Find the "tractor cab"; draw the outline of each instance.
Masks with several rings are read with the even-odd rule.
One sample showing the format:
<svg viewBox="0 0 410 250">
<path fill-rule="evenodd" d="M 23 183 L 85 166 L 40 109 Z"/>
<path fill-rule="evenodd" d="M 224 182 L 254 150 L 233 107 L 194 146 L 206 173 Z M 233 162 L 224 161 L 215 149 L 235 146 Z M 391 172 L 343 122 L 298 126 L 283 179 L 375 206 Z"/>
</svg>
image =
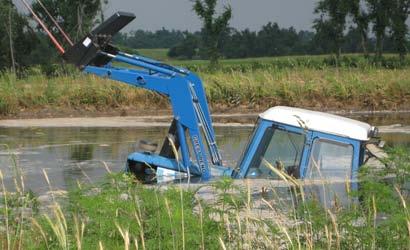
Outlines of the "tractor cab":
<svg viewBox="0 0 410 250">
<path fill-rule="evenodd" d="M 366 146 L 377 133 L 377 128 L 373 127 L 368 124 L 350 119 L 330 114 L 289 107 L 274 107 L 261 114 L 250 141 L 238 165 L 238 171 L 232 175 L 237 178 L 272 179 L 279 178 L 271 168 L 277 168 L 296 178 L 303 179 L 339 179 L 348 180 L 353 179 L 357 176 L 359 167 L 364 164 L 366 155 Z"/>
</svg>

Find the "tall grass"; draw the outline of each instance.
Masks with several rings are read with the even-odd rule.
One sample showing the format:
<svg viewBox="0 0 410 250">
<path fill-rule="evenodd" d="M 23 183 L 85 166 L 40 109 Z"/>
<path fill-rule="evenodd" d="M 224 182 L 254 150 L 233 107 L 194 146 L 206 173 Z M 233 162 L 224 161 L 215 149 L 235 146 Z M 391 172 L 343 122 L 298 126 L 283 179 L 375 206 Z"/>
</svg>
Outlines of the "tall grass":
<svg viewBox="0 0 410 250">
<path fill-rule="evenodd" d="M 280 176 L 281 181 L 264 181 L 262 187 L 255 185 L 255 181 L 234 181 L 230 179 L 222 179 L 207 185 L 189 185 L 143 186 L 130 176 L 121 174 L 110 174 L 105 181 L 97 185 L 83 184 L 70 192 L 66 199 L 56 198 L 44 213 L 34 212 L 30 215 L 23 213 L 22 207 L 33 208 L 35 198 L 28 199 L 27 192 L 10 193 L 4 185 L 4 176 L 0 174 L 2 193 L 0 221 L 5 227 L 0 228 L 0 248 L 5 249 L 250 249 L 370 249 L 408 249 L 410 245 L 410 220 L 408 207 L 409 195 L 405 188 L 408 179 L 389 184 L 379 178 L 384 177 L 386 173 L 372 173 L 363 168 L 361 187 L 358 192 L 346 191 L 353 201 L 343 207 L 337 204 L 337 199 L 326 192 L 327 199 L 334 200 L 333 206 L 325 206 L 313 197 L 309 198 L 306 192 L 308 182 L 301 182 L 270 166 L 275 173 Z M 398 149 L 388 161 L 396 167 L 388 173 L 402 173 L 408 171 L 409 158 Z M 329 182 L 319 182 L 319 186 L 328 188 Z M 49 184 L 46 172 L 43 177 Z"/>
<path fill-rule="evenodd" d="M 152 103 L 156 103 L 157 106 L 166 105 L 165 99 L 154 93 L 129 87 L 124 84 L 116 83 L 89 75 L 84 75 L 75 71 L 72 73 L 50 78 L 38 72 L 31 73 L 24 78 L 18 79 L 7 73 L 0 75 L 0 114 L 4 115 L 8 114 L 17 113 L 23 110 L 33 110 L 41 108 L 62 109 L 83 109 L 92 108 L 96 110 L 106 110 L 122 106 L 132 106 L 137 105 L 142 108 L 147 107 Z"/>
<path fill-rule="evenodd" d="M 274 69 L 268 70 L 258 70 L 244 73 L 233 71 L 229 73 L 204 74 L 208 95 L 212 103 L 231 106 L 245 105 L 251 108 L 258 107 L 263 109 L 269 106 L 280 105 L 287 105 L 320 108 L 325 109 L 364 109 L 368 110 L 377 109 L 396 109 L 402 107 L 408 107 L 409 103 L 410 87 L 409 70 L 395 70 L 371 69 L 367 70 L 357 69 L 338 69 L 315 70 L 304 68 L 293 70 Z"/>
<path fill-rule="evenodd" d="M 305 67 L 299 67 L 291 69 L 271 67 L 266 69 L 257 69 L 249 71 L 234 70 L 226 71 L 219 71 L 210 73 L 205 71 L 199 73 L 204 82 L 209 101 L 213 109 L 217 111 L 240 107 L 255 110 L 263 110 L 274 105 L 286 105 L 324 109 L 362 109 L 366 110 L 395 109 L 408 109 L 410 105 L 410 72 L 407 68 L 394 70 L 375 68 L 339 68 L 327 67 L 323 69 L 313 69 Z M 77 72 L 50 78 L 40 73 L 31 72 L 27 77 L 18 79 L 11 74 L 1 74 L 0 79 L 0 115 L 17 115 L 21 112 L 30 112 L 45 109 L 53 113 L 76 110 L 89 111 L 108 111 L 131 107 L 136 110 L 145 111 L 170 108 L 166 98 L 152 92 L 131 87 L 124 84 Z"/>
</svg>

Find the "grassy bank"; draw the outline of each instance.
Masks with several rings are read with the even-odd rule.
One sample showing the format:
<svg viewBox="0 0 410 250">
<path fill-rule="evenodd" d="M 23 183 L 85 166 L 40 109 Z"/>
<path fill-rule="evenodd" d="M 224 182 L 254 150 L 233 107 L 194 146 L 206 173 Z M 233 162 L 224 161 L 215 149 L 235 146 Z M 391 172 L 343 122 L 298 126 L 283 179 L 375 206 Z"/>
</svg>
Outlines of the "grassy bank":
<svg viewBox="0 0 410 250">
<path fill-rule="evenodd" d="M 214 111 L 224 111 L 249 109 L 259 111 L 275 105 L 288 105 L 320 109 L 372 110 L 389 109 L 408 109 L 410 105 L 410 67 L 405 66 L 392 69 L 365 64 L 356 67 L 348 66 L 333 67 L 323 63 L 324 57 L 295 57 L 291 58 L 275 58 L 235 60 L 223 61 L 221 70 L 213 72 L 207 70 L 205 62 L 192 61 L 174 62 L 184 66 L 194 69 L 204 81 L 210 104 Z M 111 110 L 131 109 L 149 111 L 169 108 L 166 99 L 154 93 L 129 87 L 122 84 L 91 76 L 86 76 L 76 71 L 69 73 L 60 74 L 56 77 L 48 77 L 33 69 L 25 77 L 17 79 L 10 74 L 5 73 L 0 76 L 0 116 L 18 116 L 23 112 L 31 112 L 35 110 L 45 110 L 53 114 L 66 110 L 89 110 L 97 112 Z"/>
<path fill-rule="evenodd" d="M 42 213 L 37 199 L 32 193 L 24 191 L 24 185 L 19 185 L 18 193 L 9 193 L 4 189 L 3 178 L 0 174 L 0 183 L 2 187 L 0 207 L 0 248 L 5 249 L 279 249 L 408 249 L 410 245 L 410 212 L 407 206 L 409 199 L 403 188 L 409 177 L 410 158 L 405 149 L 394 149 L 388 162 L 395 164 L 396 168 L 373 176 L 367 169 L 363 169 L 361 187 L 357 193 L 346 189 L 351 199 L 356 201 L 342 208 L 337 197 L 330 197 L 333 205 L 325 207 L 314 198 L 308 198 L 297 181 L 284 177 L 284 181 L 290 186 L 281 198 L 272 186 L 256 192 L 250 184 L 238 187 L 229 179 L 218 180 L 209 187 L 216 195 L 210 200 L 206 200 L 197 192 L 199 188 L 181 189 L 178 184 L 166 188 L 141 186 L 131 177 L 119 174 L 111 174 L 100 184 L 79 183 L 77 189 L 72 191 L 64 198 L 51 196 L 48 209 Z M 388 173 L 401 175 L 391 185 L 378 179 Z M 16 185 L 21 179 L 16 175 Z"/>
</svg>

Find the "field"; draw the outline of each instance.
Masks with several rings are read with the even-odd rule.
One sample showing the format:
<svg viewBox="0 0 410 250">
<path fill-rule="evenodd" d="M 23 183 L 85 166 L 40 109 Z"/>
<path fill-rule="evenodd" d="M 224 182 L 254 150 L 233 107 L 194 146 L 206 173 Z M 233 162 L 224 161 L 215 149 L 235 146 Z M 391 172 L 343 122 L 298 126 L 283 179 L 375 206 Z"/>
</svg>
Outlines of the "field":
<svg viewBox="0 0 410 250">
<path fill-rule="evenodd" d="M 350 182 L 345 182 L 347 196 L 354 202 L 342 206 L 338 197 L 328 197 L 330 203 L 326 205 L 319 202 L 318 197 L 307 195 L 302 183 L 282 173 L 282 180 L 285 185 L 285 197 L 279 195 L 274 187 L 267 184 L 265 189 L 257 190 L 246 183 L 240 186 L 229 179 L 223 179 L 206 186 L 193 186 L 190 190 L 177 184 L 166 188 L 156 187 L 145 187 L 139 184 L 130 176 L 110 173 L 105 180 L 98 184 L 78 183 L 78 188 L 66 194 L 54 191 L 50 184 L 48 197 L 39 197 L 24 188 L 24 182 L 16 164 L 15 182 L 17 192 L 8 192 L 5 188 L 2 175 L 0 170 L 0 184 L 2 188 L 0 195 L 0 248 L 5 249 L 353 249 L 408 249 L 410 245 L 410 213 L 407 206 L 409 195 L 405 188 L 405 184 L 409 177 L 410 158 L 405 149 L 395 149 L 390 152 L 389 164 L 395 164 L 395 168 L 376 175 L 363 168 L 360 189 L 356 191 L 350 189 Z M 206 199 L 197 192 L 204 187 L 212 190 L 215 195 L 212 199 Z M 379 178 L 387 174 L 399 176 L 393 183 L 389 184 Z M 44 170 L 44 178 L 48 181 L 48 174 Z M 325 182 L 321 184 L 324 188 L 329 184 Z"/>
<path fill-rule="evenodd" d="M 168 51 L 168 49 L 138 49 L 138 53 L 143 56 L 151 58 L 155 58 L 156 60 L 165 61 L 170 61 L 170 59 L 167 55 Z"/>
<path fill-rule="evenodd" d="M 307 55 L 303 56 L 290 56 L 268 57 L 233 59 L 221 59 L 221 65 L 230 68 L 234 66 L 248 66 L 253 64 L 257 66 L 262 64 L 268 65 L 273 65 L 277 67 L 281 67 L 290 68 L 298 66 L 302 66 L 312 68 L 321 68 L 327 66 L 334 66 L 335 60 L 333 56 L 329 55 Z M 160 48 L 158 49 L 138 49 L 137 53 L 143 56 L 154 58 L 158 60 L 163 61 L 172 65 L 179 65 L 185 67 L 207 68 L 209 62 L 206 60 L 178 60 L 167 56 L 168 49 Z M 361 54 L 344 54 L 339 62 L 342 67 L 367 67 L 374 63 L 372 58 L 367 59 Z M 393 54 L 385 54 L 383 59 L 379 66 L 390 68 L 397 66 L 398 63 L 397 56 Z M 407 57 L 404 65 L 409 66 L 410 61 Z"/>
<path fill-rule="evenodd" d="M 247 183 L 241 185 L 229 179 L 221 179 L 208 185 L 194 186 L 189 190 L 182 185 L 146 187 L 142 185 L 131 176 L 111 173 L 107 166 L 107 178 L 99 183 L 78 182 L 76 189 L 61 193 L 52 187 L 44 169 L 44 179 L 49 183 L 49 193 L 39 196 L 26 188 L 16 155 L 9 153 L 13 166 L 15 190 L 6 190 L 5 179 L 0 169 L 0 249 L 370 249 L 410 249 L 410 214 L 408 206 L 410 200 L 408 184 L 410 169 L 409 148 L 389 149 L 390 156 L 386 163 L 394 167 L 375 173 L 365 167 L 361 170 L 359 190 L 352 190 L 349 181 L 341 183 L 350 203 L 342 205 L 340 197 L 327 194 L 330 204 L 322 204 L 317 196 L 308 197 L 302 182 L 280 173 L 285 187 L 285 197 L 279 195 L 272 186 L 257 191 Z M 211 108 L 216 112 L 257 112 L 276 105 L 287 105 L 324 110 L 397 110 L 410 109 L 410 63 L 398 64 L 394 57 L 388 56 L 383 63 L 373 63 L 357 55 L 347 55 L 337 62 L 328 56 L 267 58 L 236 60 L 222 60 L 219 71 L 210 70 L 206 61 L 170 61 L 163 50 L 148 50 L 139 53 L 167 60 L 172 64 L 189 68 L 203 79 Z M 0 117 L 33 117 L 107 115 L 158 114 L 169 109 L 168 100 L 157 94 L 81 73 L 70 68 L 43 71 L 39 68 L 32 68 L 18 76 L 5 72 L 0 75 Z M 212 200 L 206 200 L 197 192 L 203 188 L 210 188 L 215 194 Z M 386 182 L 385 176 L 395 177 Z M 0 148 L 6 152 L 5 145 Z"/>
<path fill-rule="evenodd" d="M 180 65 L 198 73 L 203 80 L 211 107 L 214 112 L 234 112 L 239 110 L 247 112 L 261 111 L 274 105 L 288 105 L 323 110 L 397 110 L 410 108 L 410 63 L 399 67 L 394 57 L 389 57 L 381 64 L 374 64 L 357 55 L 343 57 L 336 66 L 334 60 L 326 56 L 306 57 L 308 56 L 233 60 L 222 60 L 220 69 L 216 71 L 209 71 L 207 61 L 170 61 L 175 65 Z M 67 69 L 54 71 L 54 75 L 46 76 L 39 68 L 27 70 L 23 76 L 18 78 L 6 72 L 0 75 L 0 115 L 4 117 L 28 117 L 113 114 L 149 114 L 156 111 L 170 109 L 167 100 L 162 96 L 140 89 L 136 89 L 104 79 L 84 75 L 72 69 Z M 152 55 L 162 51 L 149 51 Z"/>
</svg>

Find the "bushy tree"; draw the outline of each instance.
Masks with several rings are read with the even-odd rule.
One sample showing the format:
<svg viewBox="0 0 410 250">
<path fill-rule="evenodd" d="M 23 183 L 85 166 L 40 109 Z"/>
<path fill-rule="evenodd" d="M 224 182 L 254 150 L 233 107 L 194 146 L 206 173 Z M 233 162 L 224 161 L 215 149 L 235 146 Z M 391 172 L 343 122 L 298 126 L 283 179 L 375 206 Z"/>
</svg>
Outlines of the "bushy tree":
<svg viewBox="0 0 410 250">
<path fill-rule="evenodd" d="M 406 48 L 407 42 L 406 36 L 408 33 L 408 27 L 406 23 L 410 12 L 410 0 L 392 0 L 392 5 L 391 26 L 392 39 L 394 40 L 395 49 L 399 55 L 401 61 L 403 61 L 407 53 L 407 46 Z"/>
<path fill-rule="evenodd" d="M 367 57 L 368 57 L 369 50 L 367 48 L 368 40 L 364 41 L 364 39 L 362 31 L 360 28 L 352 26 L 349 29 L 345 35 L 343 44 L 342 49 L 344 52 L 353 53 L 359 53 L 363 52 L 366 58 Z"/>
<path fill-rule="evenodd" d="M 205 54 L 210 58 L 211 67 L 216 67 L 218 60 L 220 56 L 219 50 L 221 45 L 221 37 L 227 30 L 229 26 L 229 22 L 232 17 L 232 10 L 230 6 L 224 6 L 224 9 L 221 15 L 216 16 L 216 10 L 217 0 L 194 0 L 193 9 L 203 22 L 202 36 L 202 40 L 203 44 L 201 49 L 205 50 Z"/>
<path fill-rule="evenodd" d="M 376 40 L 376 59 L 380 60 L 383 54 L 384 42 L 386 35 L 386 29 L 390 24 L 391 18 L 390 20 L 392 14 L 394 15 L 397 13 L 392 13 L 392 0 L 366 0 L 367 5 L 369 10 L 369 17 L 372 22 L 373 26 L 373 30 L 375 34 Z"/>
<path fill-rule="evenodd" d="M 148 31 L 140 30 L 132 31 L 128 33 L 121 33 L 117 34 L 114 38 L 114 42 L 132 48 L 171 48 L 180 44 L 184 41 L 186 32 L 179 31 L 173 30 L 169 30 L 162 28 L 161 30 L 155 31 Z"/>
<path fill-rule="evenodd" d="M 365 10 L 365 5 L 364 0 L 347 0 L 348 4 L 349 12 L 352 17 L 353 21 L 356 26 L 356 29 L 352 29 L 349 31 L 351 36 L 355 34 L 351 32 L 354 32 L 360 35 L 360 43 L 365 57 L 368 57 L 368 44 L 369 22 L 369 15 L 366 9 Z"/>
<path fill-rule="evenodd" d="M 256 32 L 251 31 L 248 29 L 241 31 L 231 28 L 229 34 L 225 40 L 224 47 L 222 51 L 223 55 L 228 58 L 240 58 L 253 57 L 257 56 L 257 46 L 258 40 Z"/>
<path fill-rule="evenodd" d="M 197 51 L 199 47 L 199 37 L 194 34 L 187 32 L 184 33 L 185 37 L 183 41 L 170 49 L 168 53 L 169 58 L 170 57 L 184 59 L 192 59 L 197 55 Z"/>
<path fill-rule="evenodd" d="M 36 44 L 35 42 L 35 38 L 29 27 L 28 22 L 25 17 L 18 13 L 16 8 L 12 2 L 8 0 L 0 0 L 0 32 L 3 36 L 0 36 L 0 69 L 8 68 L 14 71 L 19 68 L 26 66 L 29 61 L 30 54 Z"/>
<path fill-rule="evenodd" d="M 291 27 L 290 30 L 281 29 L 277 23 L 273 23 L 269 22 L 268 24 L 263 26 L 261 30 L 258 33 L 258 49 L 261 51 L 265 51 L 265 56 L 277 56 L 282 55 L 290 53 L 289 52 L 288 48 L 292 46 L 294 42 L 295 44 L 297 34 L 295 30 Z"/>
<path fill-rule="evenodd" d="M 70 34 L 73 39 L 77 40 L 81 38 L 91 30 L 96 23 L 100 22 L 103 17 L 101 14 L 103 4 L 109 2 L 106 0 L 103 1 L 99 0 L 42 0 L 42 2 L 51 15 L 55 18 L 63 29 Z M 51 20 L 38 2 L 33 2 L 33 8 L 49 27 L 54 27 L 54 26 Z M 59 33 L 58 32 L 55 28 L 55 33 Z"/>
<path fill-rule="evenodd" d="M 338 59 L 340 57 L 342 44 L 343 44 L 344 32 L 346 28 L 346 18 L 349 12 L 349 6 L 348 1 L 344 0 L 322 0 L 317 3 L 315 8 L 314 13 L 319 15 L 319 18 L 315 19 L 313 26 L 317 33 L 317 39 L 325 42 L 328 47 L 326 48 L 335 53 Z"/>
</svg>

